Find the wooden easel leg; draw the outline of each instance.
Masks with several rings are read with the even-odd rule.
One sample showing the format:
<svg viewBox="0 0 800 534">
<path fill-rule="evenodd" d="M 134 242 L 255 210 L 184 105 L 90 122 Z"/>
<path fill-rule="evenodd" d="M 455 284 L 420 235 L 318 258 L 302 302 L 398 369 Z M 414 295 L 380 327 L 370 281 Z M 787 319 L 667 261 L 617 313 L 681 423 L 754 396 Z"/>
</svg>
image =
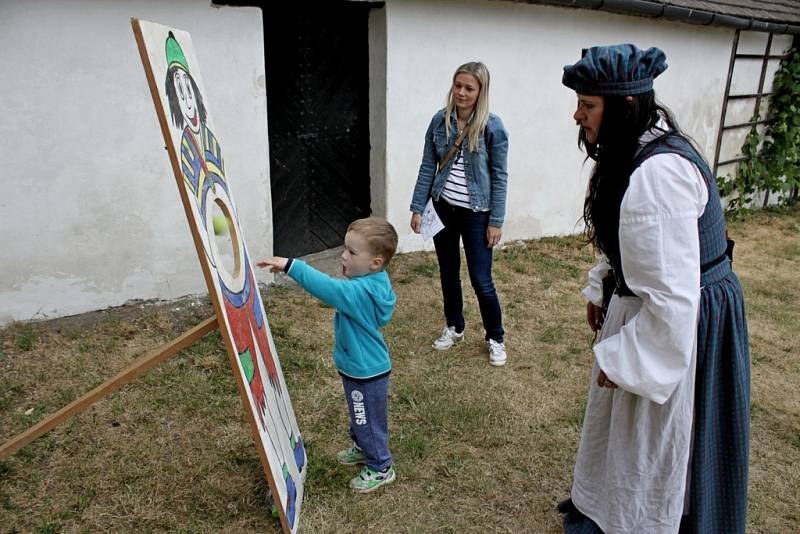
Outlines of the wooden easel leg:
<svg viewBox="0 0 800 534">
<path fill-rule="evenodd" d="M 144 356 L 111 379 L 105 382 L 29 429 L 13 438 L 0 447 L 0 460 L 9 456 L 21 448 L 60 424 L 70 417 L 86 410 L 99 400 L 107 396 L 140 376 L 166 359 L 184 349 L 199 339 L 217 328 L 218 322 L 216 316 L 204 321 L 168 344 L 164 345 Z"/>
</svg>

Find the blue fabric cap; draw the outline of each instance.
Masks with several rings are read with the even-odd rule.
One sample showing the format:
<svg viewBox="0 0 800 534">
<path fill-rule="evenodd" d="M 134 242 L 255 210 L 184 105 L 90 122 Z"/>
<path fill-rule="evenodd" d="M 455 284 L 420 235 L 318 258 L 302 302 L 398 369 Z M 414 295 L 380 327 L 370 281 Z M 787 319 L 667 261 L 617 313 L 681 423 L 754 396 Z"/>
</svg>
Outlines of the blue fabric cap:
<svg viewBox="0 0 800 534">
<path fill-rule="evenodd" d="M 584 50 L 581 60 L 572 65 L 565 65 L 562 80 L 562 84 L 581 94 L 596 96 L 617 95 L 628 96 L 647 92 L 653 89 L 653 79 L 667 69 L 666 57 L 663 51 L 654 47 L 642 50 L 631 43 L 607 46 L 596 46 Z"/>
</svg>

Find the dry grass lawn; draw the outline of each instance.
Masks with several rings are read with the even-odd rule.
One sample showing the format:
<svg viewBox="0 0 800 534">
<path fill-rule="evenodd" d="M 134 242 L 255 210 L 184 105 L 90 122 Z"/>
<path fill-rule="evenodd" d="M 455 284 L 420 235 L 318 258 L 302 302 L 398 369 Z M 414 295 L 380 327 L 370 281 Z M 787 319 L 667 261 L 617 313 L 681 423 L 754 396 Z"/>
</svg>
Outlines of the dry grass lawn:
<svg viewBox="0 0 800 534">
<path fill-rule="evenodd" d="M 265 303 L 309 456 L 307 491 L 300 521 L 303 532 L 560 532 L 560 518 L 553 506 L 568 493 L 588 381 L 591 340 L 579 291 L 592 254 L 576 237 L 510 243 L 496 253 L 495 279 L 503 303 L 509 362 L 504 368 L 488 367 L 475 297 L 466 291 L 467 341 L 454 350 L 436 354 L 429 345 L 442 326 L 437 265 L 431 252 L 398 256 L 390 268 L 399 301 L 394 319 L 385 332 L 394 361 L 390 399 L 391 443 L 398 471 L 398 481 L 375 495 L 356 496 L 345 487 L 356 468 L 337 465 L 334 452 L 348 445 L 346 407 L 331 359 L 331 311 L 293 286 L 272 286 L 265 291 Z M 0 463 L 0 528 L 4 532 L 279 532 L 278 521 L 269 514 L 267 488 L 219 335 L 214 333 Z M 800 208 L 760 213 L 730 226 L 737 243 L 735 267 L 745 288 L 752 349 L 752 422 L 749 533 L 800 532 L 800 323 Z M 172 339 L 212 314 L 209 303 L 187 301 L 179 303 L 131 306 L 69 318 L 10 326 L 0 331 L 0 441 L 6 441 L 119 371 L 149 350 Z"/>
</svg>

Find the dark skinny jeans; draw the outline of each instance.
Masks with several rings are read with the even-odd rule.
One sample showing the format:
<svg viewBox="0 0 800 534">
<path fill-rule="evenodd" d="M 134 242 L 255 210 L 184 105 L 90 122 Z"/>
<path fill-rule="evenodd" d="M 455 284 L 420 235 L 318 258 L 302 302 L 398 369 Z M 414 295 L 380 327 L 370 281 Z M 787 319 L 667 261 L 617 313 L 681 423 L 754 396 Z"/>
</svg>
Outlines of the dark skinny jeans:
<svg viewBox="0 0 800 534">
<path fill-rule="evenodd" d="M 461 263 L 460 242 L 463 241 L 464 248 L 470 280 L 478 300 L 486 340 L 492 339 L 498 342 L 503 342 L 504 336 L 500 303 L 492 280 L 492 249 L 487 247 L 486 235 L 489 221 L 489 212 L 476 212 L 469 209 L 451 205 L 443 200 L 434 201 L 434 207 L 446 227 L 434 236 L 434 243 L 438 259 L 443 298 L 445 316 L 448 327 L 453 326 L 458 333 L 464 331 L 463 301 L 460 268 Z"/>
</svg>

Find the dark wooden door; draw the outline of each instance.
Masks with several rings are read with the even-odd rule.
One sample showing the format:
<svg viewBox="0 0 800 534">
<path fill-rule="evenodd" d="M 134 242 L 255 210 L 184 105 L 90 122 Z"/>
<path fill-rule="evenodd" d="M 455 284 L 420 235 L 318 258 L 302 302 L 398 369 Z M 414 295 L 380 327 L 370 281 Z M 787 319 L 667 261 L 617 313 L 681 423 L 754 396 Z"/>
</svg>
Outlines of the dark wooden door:
<svg viewBox="0 0 800 534">
<path fill-rule="evenodd" d="M 368 7 L 360 3 L 330 1 L 312 4 L 276 2 L 264 7 L 264 24 L 271 184 L 275 254 L 283 256 L 298 256 L 341 245 L 348 225 L 352 220 L 370 215 L 368 92 Z"/>
</svg>

